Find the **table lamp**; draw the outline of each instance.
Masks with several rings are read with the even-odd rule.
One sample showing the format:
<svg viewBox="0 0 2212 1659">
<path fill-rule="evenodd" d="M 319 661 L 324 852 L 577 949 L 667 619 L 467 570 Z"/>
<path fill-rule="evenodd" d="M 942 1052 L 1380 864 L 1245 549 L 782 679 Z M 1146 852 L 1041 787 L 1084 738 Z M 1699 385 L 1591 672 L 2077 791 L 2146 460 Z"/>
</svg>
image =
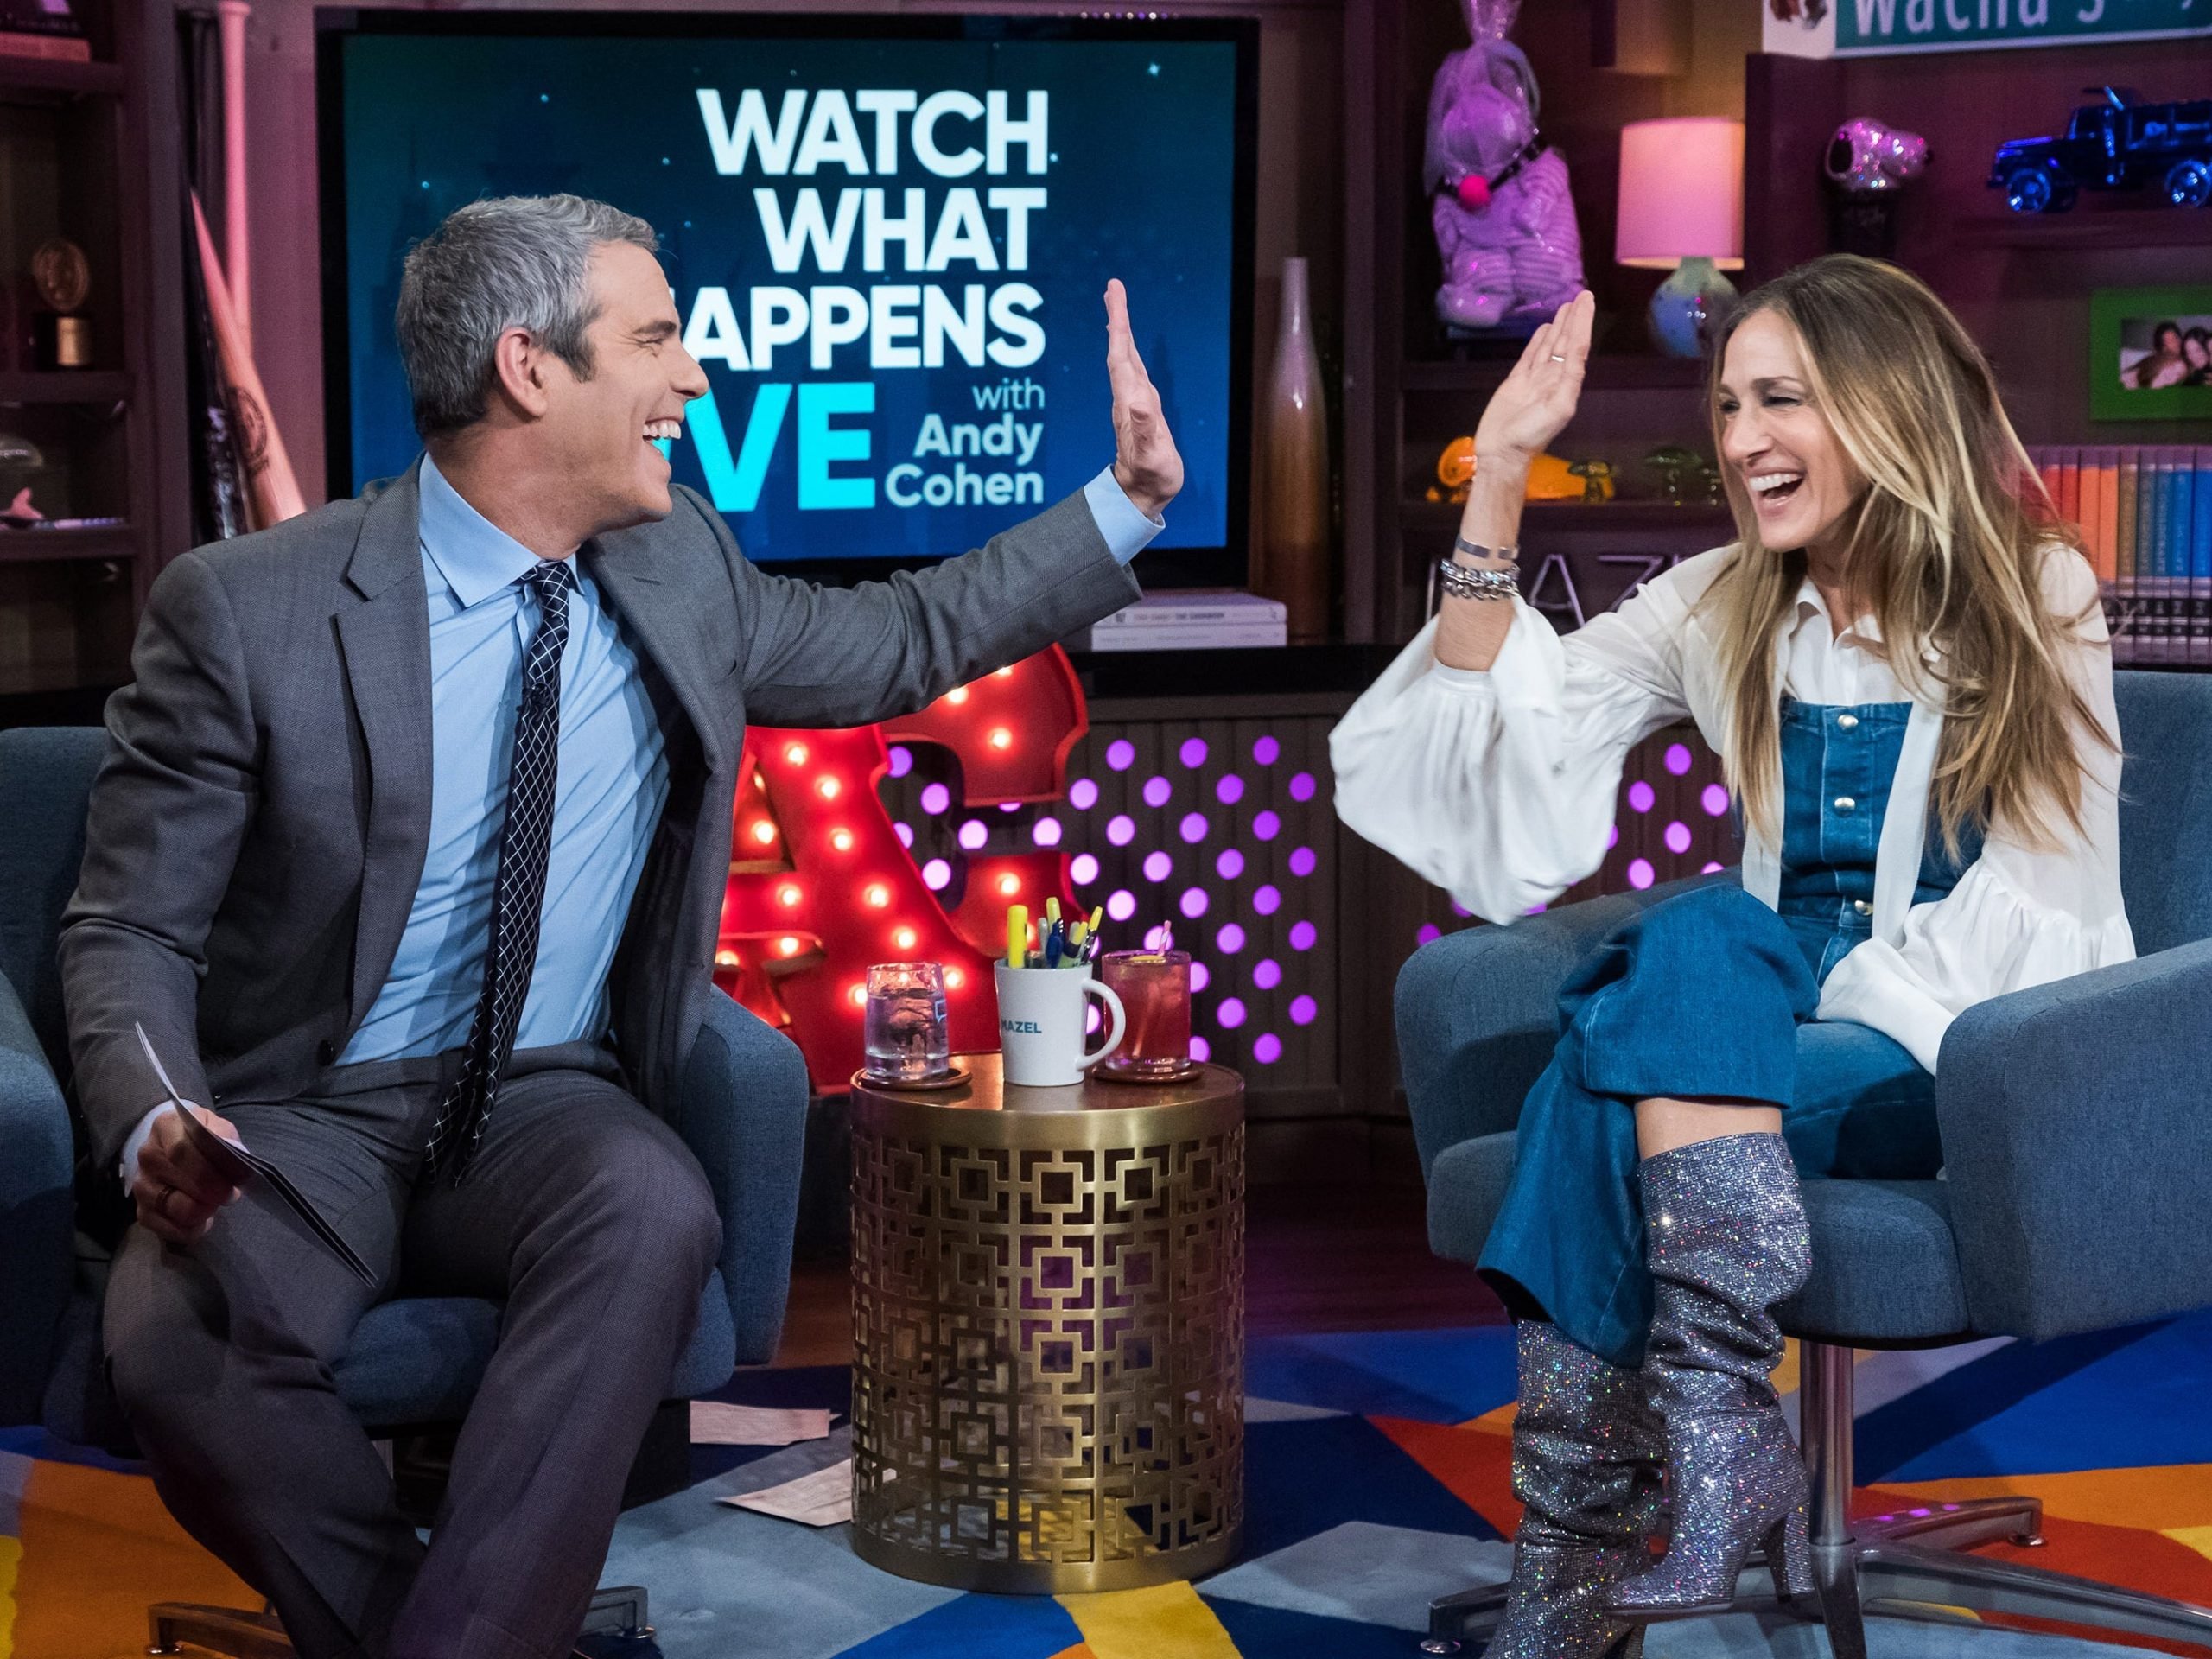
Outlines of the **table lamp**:
<svg viewBox="0 0 2212 1659">
<path fill-rule="evenodd" d="M 1721 270 L 1742 269 L 1742 188 L 1745 130 L 1741 122 L 1720 118 L 1679 118 L 1634 122 L 1622 128 L 1616 263 L 1630 267 L 1673 270 L 1652 298 L 1649 312 L 1650 333 L 1658 349 L 1670 355 L 1694 359 L 1708 347 L 1712 333 L 1734 308 L 1739 296 Z"/>
</svg>

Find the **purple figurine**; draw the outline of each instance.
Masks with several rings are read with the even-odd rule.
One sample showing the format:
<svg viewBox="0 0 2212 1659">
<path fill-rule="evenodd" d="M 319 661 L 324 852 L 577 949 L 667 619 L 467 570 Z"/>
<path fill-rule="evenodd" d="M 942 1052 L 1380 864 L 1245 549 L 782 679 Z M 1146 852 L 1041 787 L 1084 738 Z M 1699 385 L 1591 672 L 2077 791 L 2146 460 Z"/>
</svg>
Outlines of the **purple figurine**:
<svg viewBox="0 0 2212 1659">
<path fill-rule="evenodd" d="M 1428 111 L 1423 177 L 1433 197 L 1432 219 L 1445 276 L 1436 303 L 1444 322 L 1469 329 L 1491 327 L 1510 318 L 1548 315 L 1575 295 L 1583 284 L 1580 238 L 1564 158 L 1539 143 L 1536 122 L 1539 96 L 1532 69 L 1522 51 L 1505 39 L 1518 10 L 1518 0 L 1461 0 L 1472 44 L 1446 59 L 1435 77 Z"/>
</svg>

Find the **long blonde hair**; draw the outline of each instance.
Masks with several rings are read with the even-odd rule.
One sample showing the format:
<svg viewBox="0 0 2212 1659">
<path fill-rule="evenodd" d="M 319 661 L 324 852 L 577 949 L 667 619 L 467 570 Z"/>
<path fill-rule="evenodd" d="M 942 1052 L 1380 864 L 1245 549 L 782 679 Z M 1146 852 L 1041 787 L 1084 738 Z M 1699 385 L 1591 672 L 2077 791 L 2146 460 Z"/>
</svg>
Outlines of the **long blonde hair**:
<svg viewBox="0 0 2212 1659">
<path fill-rule="evenodd" d="M 1944 846 L 1956 857 L 1964 830 L 2000 821 L 2031 842 L 2050 843 L 2058 823 L 2082 830 L 2082 769 L 2072 734 L 2075 726 L 2113 744 L 2062 670 L 2060 656 L 2082 619 L 2054 617 L 2043 599 L 2039 564 L 2053 543 L 2080 546 L 2057 513 L 2005 413 L 1988 362 L 1954 315 L 1920 280 L 1883 261 L 1837 254 L 1808 263 L 1756 289 L 1719 334 L 1709 395 L 1717 452 L 1721 435 L 1720 378 L 1728 339 L 1748 315 L 1770 309 L 1796 328 L 1812 397 L 1867 483 L 1844 517 L 1847 581 L 1853 598 L 1876 619 L 1892 671 L 1910 696 L 1929 701 L 1940 687 L 1946 711 L 1930 798 Z M 1805 553 L 1764 547 L 1743 480 L 1722 467 L 1739 543 L 1700 605 L 1716 635 L 1723 683 L 1732 702 L 1727 773 L 1750 823 L 1775 842 L 1782 834 L 1775 648 L 1806 574 Z"/>
</svg>

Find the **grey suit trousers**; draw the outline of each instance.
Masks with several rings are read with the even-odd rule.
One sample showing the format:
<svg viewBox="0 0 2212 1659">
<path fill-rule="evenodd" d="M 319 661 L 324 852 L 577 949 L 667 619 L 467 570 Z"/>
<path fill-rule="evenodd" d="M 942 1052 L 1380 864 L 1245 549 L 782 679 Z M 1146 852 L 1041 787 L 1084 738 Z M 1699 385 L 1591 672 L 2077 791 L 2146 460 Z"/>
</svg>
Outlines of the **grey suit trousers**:
<svg viewBox="0 0 2212 1659">
<path fill-rule="evenodd" d="M 689 1334 L 720 1245 L 720 1223 L 704 1174 L 677 1135 L 621 1088 L 611 1060 L 585 1045 L 517 1053 L 465 1185 L 422 1180 L 422 1147 L 458 1055 L 338 1068 L 313 1097 L 279 1104 L 240 1104 L 228 1114 L 248 1145 L 283 1166 L 382 1276 L 374 1289 L 356 1280 L 272 1195 L 249 1191 L 188 1250 L 133 1226 L 117 1256 L 104 1309 L 111 1381 L 167 1506 L 196 1538 L 274 1603 L 303 1659 L 549 1659 L 569 1651 L 603 1561 L 632 1459 Z M 332 1373 L 368 1306 L 401 1294 L 489 1296 L 506 1306 L 497 1351 L 460 1436 L 447 1495 L 427 1549 L 397 1510 L 385 1465 L 334 1389 Z"/>
</svg>

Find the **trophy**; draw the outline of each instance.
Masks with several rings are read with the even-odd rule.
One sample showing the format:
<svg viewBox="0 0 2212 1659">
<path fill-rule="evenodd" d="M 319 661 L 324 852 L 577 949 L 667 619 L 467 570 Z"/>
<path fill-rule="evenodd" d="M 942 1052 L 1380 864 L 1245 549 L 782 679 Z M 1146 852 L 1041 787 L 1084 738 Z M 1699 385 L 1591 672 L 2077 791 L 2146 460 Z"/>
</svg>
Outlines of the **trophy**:
<svg viewBox="0 0 2212 1659">
<path fill-rule="evenodd" d="M 32 254 L 30 270 L 33 289 L 46 309 L 36 315 L 38 357 L 41 367 L 52 369 L 90 368 L 93 359 L 90 319 L 79 314 L 89 294 L 91 284 L 89 264 L 81 248 L 58 236 L 41 244 Z"/>
</svg>

